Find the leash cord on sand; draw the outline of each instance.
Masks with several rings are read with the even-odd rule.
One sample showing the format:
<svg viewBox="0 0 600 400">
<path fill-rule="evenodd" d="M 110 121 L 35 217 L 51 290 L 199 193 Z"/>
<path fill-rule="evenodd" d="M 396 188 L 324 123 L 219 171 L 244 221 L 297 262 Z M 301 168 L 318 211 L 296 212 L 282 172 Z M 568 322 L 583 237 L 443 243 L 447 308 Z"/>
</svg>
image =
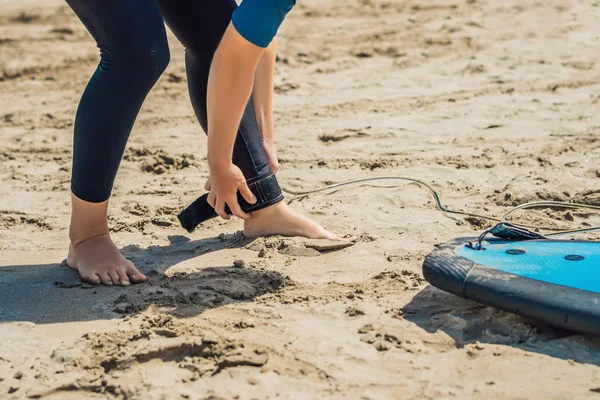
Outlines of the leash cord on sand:
<svg viewBox="0 0 600 400">
<path fill-rule="evenodd" d="M 600 206 L 588 205 L 584 204 L 552 201 L 539 201 L 523 204 L 515 207 L 503 214 L 501 218 L 497 218 L 473 213 L 451 210 L 443 206 L 439 194 L 428 184 L 416 179 L 406 177 L 394 176 L 383 176 L 385 177 L 366 178 L 333 184 L 312 190 L 304 191 L 297 191 L 282 187 L 283 191 L 294 196 L 305 196 L 347 186 L 368 182 L 387 180 L 400 180 L 414 183 L 428 190 L 431 194 L 435 202 L 438 209 L 446 216 L 449 214 L 478 218 L 497 223 L 508 222 L 507 219 L 509 215 L 517 211 L 532 208 L 547 207 L 577 209 L 600 211 Z M 551 231 L 551 233 L 545 233 L 546 236 L 581 233 L 600 230 L 600 226 L 595 226 L 571 230 L 565 230 L 558 228 L 513 223 L 513 225 L 524 228 Z"/>
</svg>

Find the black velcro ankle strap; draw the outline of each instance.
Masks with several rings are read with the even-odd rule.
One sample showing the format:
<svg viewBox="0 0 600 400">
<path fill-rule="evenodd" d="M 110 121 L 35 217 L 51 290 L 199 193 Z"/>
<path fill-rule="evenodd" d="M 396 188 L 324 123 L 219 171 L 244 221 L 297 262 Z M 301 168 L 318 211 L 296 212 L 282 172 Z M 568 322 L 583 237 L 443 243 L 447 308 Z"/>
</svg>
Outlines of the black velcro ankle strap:
<svg viewBox="0 0 600 400">
<path fill-rule="evenodd" d="M 256 204 L 249 204 L 238 191 L 237 195 L 240 206 L 244 212 L 251 212 L 266 208 L 283 200 L 284 197 L 274 174 L 270 174 L 253 180 L 248 182 L 248 186 L 257 199 Z M 208 193 L 206 193 L 197 199 L 177 216 L 183 228 L 191 233 L 200 223 L 218 216 L 215 210 L 207 201 Z M 226 205 L 225 210 L 228 214 L 232 214 L 230 208 Z"/>
</svg>

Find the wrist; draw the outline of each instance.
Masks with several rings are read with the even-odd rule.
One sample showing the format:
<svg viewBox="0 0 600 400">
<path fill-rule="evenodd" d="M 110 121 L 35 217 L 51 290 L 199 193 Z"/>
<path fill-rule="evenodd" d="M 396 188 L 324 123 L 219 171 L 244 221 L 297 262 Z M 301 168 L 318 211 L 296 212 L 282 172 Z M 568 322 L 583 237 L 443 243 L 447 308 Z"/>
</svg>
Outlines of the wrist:
<svg viewBox="0 0 600 400">
<path fill-rule="evenodd" d="M 233 164 L 231 160 L 227 161 L 226 159 L 219 159 L 211 161 L 209 157 L 209 163 L 208 161 L 209 166 L 209 170 L 212 172 L 217 171 L 222 171 L 226 169 Z"/>
<path fill-rule="evenodd" d="M 207 158 L 210 169 L 219 168 L 232 164 L 232 157 L 233 149 L 222 141 L 216 140 L 209 135 L 208 142 L 208 147 Z"/>
<path fill-rule="evenodd" d="M 232 164 L 231 156 L 230 158 L 225 155 L 217 153 L 219 152 L 209 150 L 208 157 L 207 156 L 209 168 L 212 171 L 216 170 L 220 170 Z"/>
<path fill-rule="evenodd" d="M 257 119 L 257 123 L 262 141 L 264 142 L 273 143 L 275 134 L 274 133 L 274 124 L 272 123 L 260 123 Z"/>
</svg>

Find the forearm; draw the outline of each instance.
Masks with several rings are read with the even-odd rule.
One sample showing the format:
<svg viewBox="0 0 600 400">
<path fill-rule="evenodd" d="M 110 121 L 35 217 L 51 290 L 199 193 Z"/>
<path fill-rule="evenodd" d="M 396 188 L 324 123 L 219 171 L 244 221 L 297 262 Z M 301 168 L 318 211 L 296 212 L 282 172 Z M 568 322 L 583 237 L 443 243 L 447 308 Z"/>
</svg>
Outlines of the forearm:
<svg viewBox="0 0 600 400">
<path fill-rule="evenodd" d="M 217 167 L 226 163 L 231 163 L 233 148 L 238 129 L 244 110 L 252 92 L 257 66 L 265 49 L 259 47 L 249 42 L 237 33 L 234 27 L 230 23 L 214 56 L 209 75 L 207 99 L 208 127 L 208 159 L 210 167 Z"/>
<path fill-rule="evenodd" d="M 276 42 L 274 39 L 262 55 L 256 69 L 254 77 L 254 87 L 252 93 L 252 98 L 257 122 L 261 136 L 263 142 L 274 143 L 273 99 L 273 87 L 274 71 L 276 59 Z"/>
</svg>

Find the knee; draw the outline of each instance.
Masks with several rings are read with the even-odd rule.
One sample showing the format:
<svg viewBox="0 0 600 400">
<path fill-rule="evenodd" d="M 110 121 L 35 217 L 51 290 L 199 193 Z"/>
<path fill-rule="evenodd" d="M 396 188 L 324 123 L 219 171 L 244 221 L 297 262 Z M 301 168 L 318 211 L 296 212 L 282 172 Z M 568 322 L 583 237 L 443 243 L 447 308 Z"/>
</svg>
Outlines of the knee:
<svg viewBox="0 0 600 400">
<path fill-rule="evenodd" d="M 150 54 L 151 64 L 159 76 L 165 71 L 170 61 L 170 52 L 168 44 L 165 40 L 164 43 L 155 43 L 150 50 Z"/>
<path fill-rule="evenodd" d="M 157 41 L 138 46 L 135 50 L 130 53 L 130 63 L 135 66 L 136 73 L 153 81 L 157 80 L 167 67 L 170 61 L 170 53 L 167 41 Z"/>
<path fill-rule="evenodd" d="M 128 79 L 135 79 L 136 81 L 153 84 L 166 69 L 170 61 L 170 53 L 166 39 L 162 40 L 150 41 L 146 43 L 139 43 L 121 48 L 116 51 L 101 51 L 101 66 L 106 70 L 113 70 L 122 75 L 126 75 Z"/>
</svg>

